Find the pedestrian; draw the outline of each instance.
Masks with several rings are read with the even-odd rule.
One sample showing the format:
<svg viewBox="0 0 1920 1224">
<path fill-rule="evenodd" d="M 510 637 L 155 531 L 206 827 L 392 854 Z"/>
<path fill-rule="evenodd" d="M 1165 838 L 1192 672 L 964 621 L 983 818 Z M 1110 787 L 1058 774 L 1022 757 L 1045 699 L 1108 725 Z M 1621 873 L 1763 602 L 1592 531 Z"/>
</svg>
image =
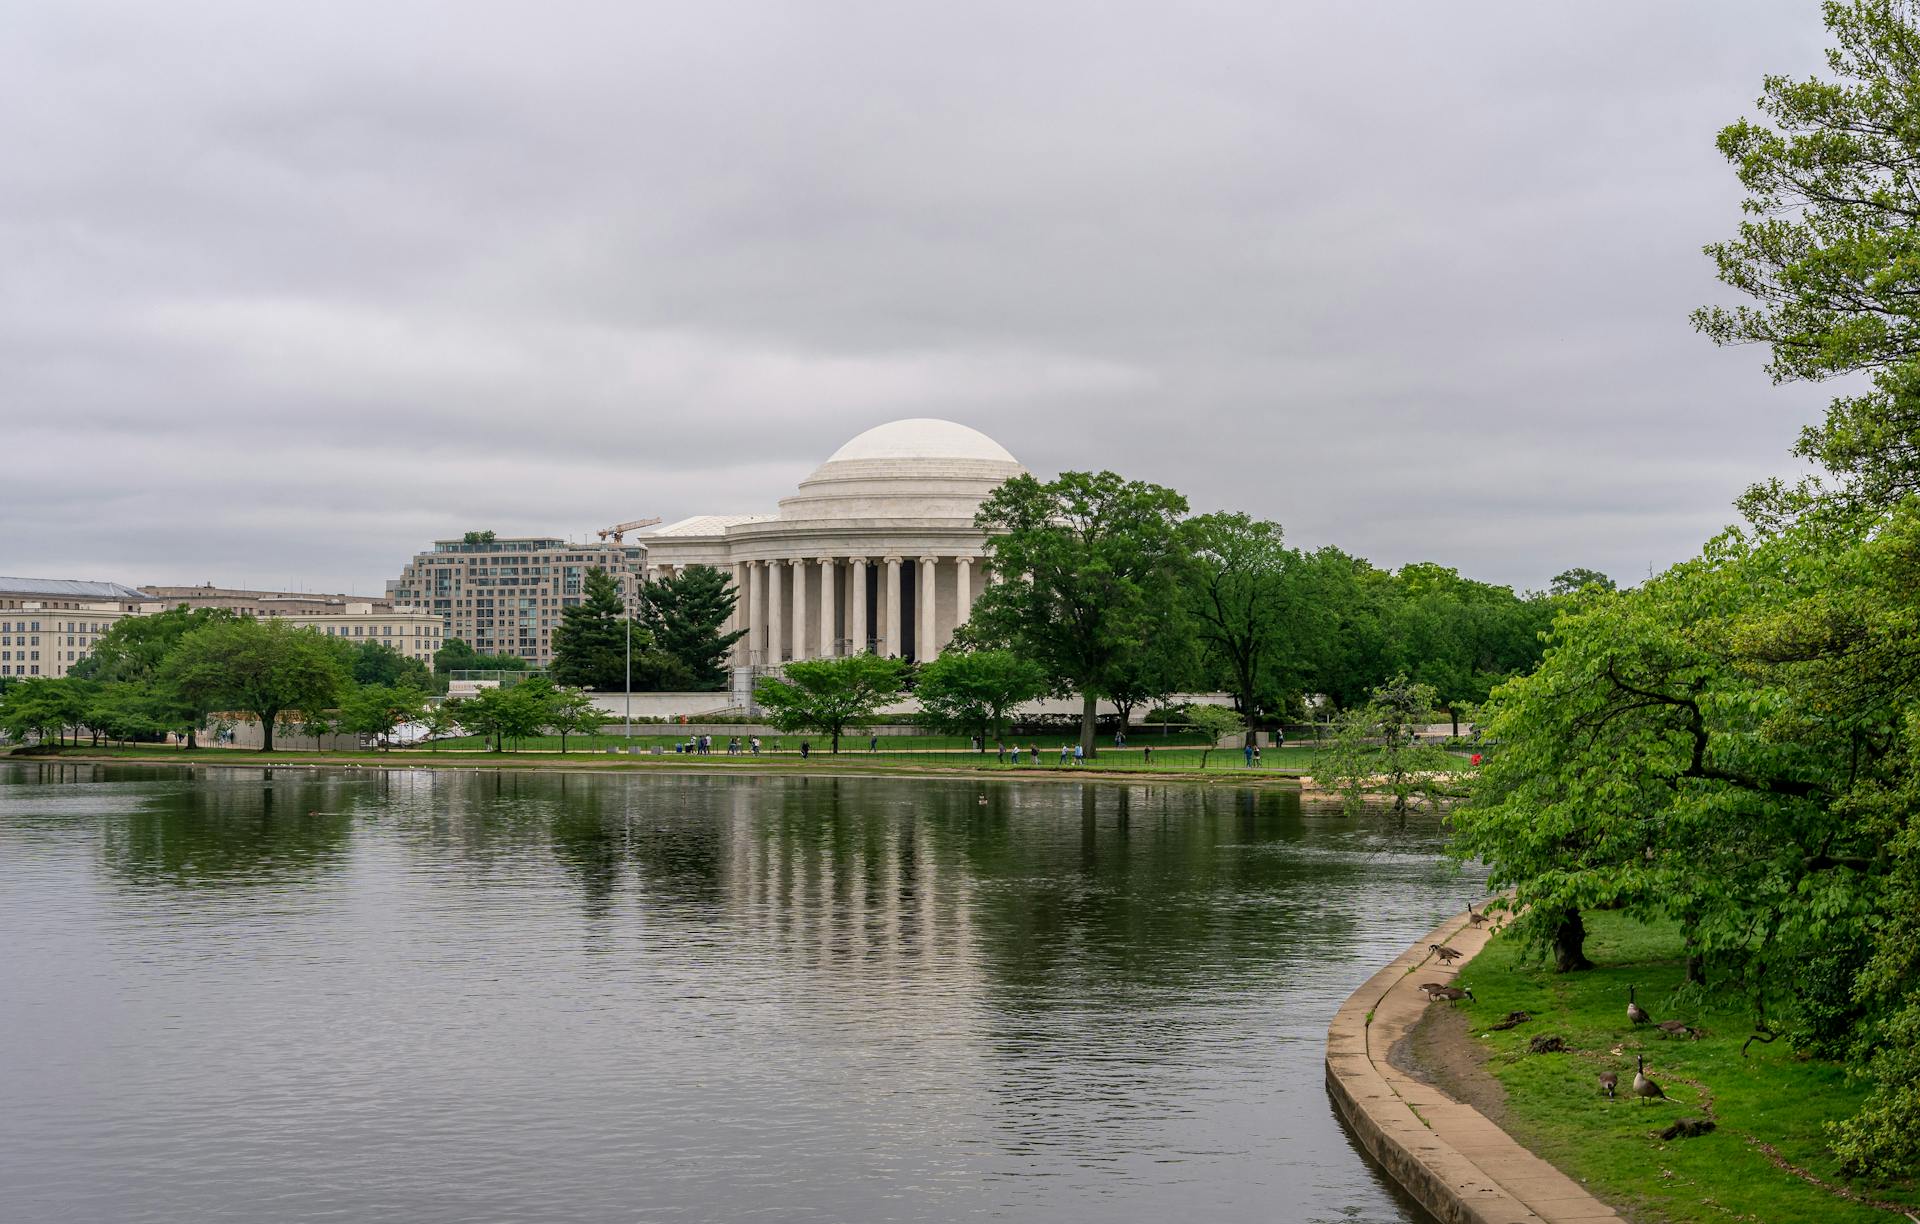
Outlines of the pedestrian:
<svg viewBox="0 0 1920 1224">
<path fill-rule="evenodd" d="M 1150 765 L 1153 748 L 1150 743 L 1143 748 L 1143 764 Z"/>
<path fill-rule="evenodd" d="M 1256 744 L 1253 751 L 1253 764 L 1255 768 L 1261 767 L 1262 761 L 1262 750 L 1258 744 Z"/>
<path fill-rule="evenodd" d="M 1029 752 L 1031 760 L 1031 765 L 1037 768 L 1040 761 L 1040 753 L 1036 742 L 1030 742 L 1029 748 Z"/>
<path fill-rule="evenodd" d="M 1068 744 L 1062 743 L 1060 751 L 1060 765 L 1065 767 L 1068 763 L 1071 750 Z"/>
<path fill-rule="evenodd" d="M 754 736 L 750 738 L 751 753 L 756 756 L 760 754 L 761 748 L 761 742 L 759 736 Z"/>
<path fill-rule="evenodd" d="M 1003 740 L 996 740 L 996 757 L 997 763 L 1004 764 L 1006 759 L 1006 747 Z"/>
<path fill-rule="evenodd" d="M 1073 747 L 1073 763 L 1076 767 L 1082 765 L 1084 758 L 1084 749 L 1081 744 L 1075 743 Z"/>
<path fill-rule="evenodd" d="M 1250 735 L 1243 744 L 1243 755 L 1246 768 L 1251 768 L 1253 763 L 1254 747 Z"/>
<path fill-rule="evenodd" d="M 809 756 L 810 750 L 810 742 L 803 740 L 800 746 L 800 754 L 804 761 Z"/>
<path fill-rule="evenodd" d="M 877 734 L 871 734 L 869 741 L 869 753 L 877 752 Z"/>
</svg>

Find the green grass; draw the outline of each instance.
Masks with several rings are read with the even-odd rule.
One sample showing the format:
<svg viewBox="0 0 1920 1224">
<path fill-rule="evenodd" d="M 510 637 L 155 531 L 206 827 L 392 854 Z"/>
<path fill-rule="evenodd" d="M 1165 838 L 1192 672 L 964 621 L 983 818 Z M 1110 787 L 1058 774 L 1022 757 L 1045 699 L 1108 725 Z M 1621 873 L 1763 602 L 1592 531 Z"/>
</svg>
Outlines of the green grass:
<svg viewBox="0 0 1920 1224">
<path fill-rule="evenodd" d="M 355 750 L 317 753 L 294 742 L 266 753 L 243 749 L 201 749 L 191 753 L 171 746 L 68 747 L 57 755 L 223 765 L 320 764 L 332 761 L 459 768 L 578 767 L 625 769 L 663 768 L 795 772 L 836 769 L 889 773 L 1015 773 L 1016 766 L 998 761 L 992 752 L 887 748 L 869 754 L 863 740 L 844 744 L 838 757 L 827 751 L 817 737 L 784 735 L 764 738 L 761 755 L 727 756 L 722 738 L 713 753 L 705 756 L 673 754 L 668 737 L 661 753 L 612 754 L 606 748 L 619 737 L 596 737 L 590 750 L 584 737 L 569 737 L 569 751 L 562 757 L 556 739 L 526 739 L 521 750 L 494 754 L 480 749 L 478 740 L 442 741 L 437 748 L 396 749 L 390 752 Z M 1260 769 L 1247 769 L 1238 750 L 1156 747 L 1149 764 L 1142 750 L 1105 748 L 1097 759 L 1082 767 L 1060 766 L 1057 742 L 1050 752 L 1044 741 L 1037 771 L 1025 754 L 1017 776 L 1092 772 L 1199 778 L 1220 782 L 1295 779 L 1310 768 L 1313 754 L 1308 748 L 1266 749 Z M 797 749 L 803 738 L 813 745 L 811 757 L 803 760 Z M 634 744 L 650 749 L 659 737 L 635 737 Z"/>
<path fill-rule="evenodd" d="M 1783 1040 L 1740 1054 L 1752 1015 L 1739 995 L 1686 990 L 1677 931 L 1602 913 L 1589 916 L 1591 971 L 1560 975 L 1541 965 L 1521 965 L 1515 946 L 1497 937 L 1460 975 L 1479 1001 L 1463 1005 L 1507 1094 L 1508 1128 L 1520 1141 L 1641 1220 L 1841 1224 L 1901 1218 L 1833 1195 L 1776 1168 L 1749 1138 L 1772 1144 L 1789 1162 L 1831 1184 L 1845 1184 L 1823 1140 L 1823 1123 L 1850 1115 L 1863 1095 L 1835 1064 L 1797 1057 Z M 1707 1035 L 1698 1041 L 1664 1038 L 1656 1029 L 1632 1027 L 1624 1014 L 1629 983 L 1655 1021 L 1677 1018 L 1702 1027 Z M 1709 1095 L 1718 1130 L 1702 1137 L 1662 1142 L 1652 1134 L 1680 1116 L 1701 1117 L 1703 1088 Z M 1635 1055 L 1646 1054 L 1649 1075 L 1674 1098 L 1670 1103 L 1643 1103 L 1630 1098 Z M 1872 1197 L 1920 1207 L 1920 1187 L 1856 1184 L 1851 1188 Z M 1562 1035 L 1575 1053 L 1532 1056 L 1523 1053 L 1531 1036 Z M 1485 1027 L 1515 1010 L 1529 1011 L 1535 1019 L 1506 1032 L 1487 1032 Z M 1610 1102 L 1599 1092 L 1595 1077 L 1604 1069 L 1618 1072 L 1622 1096 Z"/>
</svg>

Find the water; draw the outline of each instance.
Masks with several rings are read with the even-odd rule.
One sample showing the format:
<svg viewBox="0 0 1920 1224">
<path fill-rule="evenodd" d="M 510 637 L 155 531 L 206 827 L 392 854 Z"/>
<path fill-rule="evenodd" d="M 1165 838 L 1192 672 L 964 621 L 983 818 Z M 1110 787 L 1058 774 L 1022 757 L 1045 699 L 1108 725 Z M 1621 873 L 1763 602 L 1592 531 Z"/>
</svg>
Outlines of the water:
<svg viewBox="0 0 1920 1224">
<path fill-rule="evenodd" d="M 1341 1129 L 1322 1085 L 1324 1025 L 1347 993 L 1477 888 L 1438 860 L 1438 828 L 1304 811 L 1292 794 L 1168 786 L 835 779 L 150 768 L 0 763 L 0 1216 L 11 1221 L 1166 1221 L 1385 1221 L 1417 1218 Z"/>
</svg>

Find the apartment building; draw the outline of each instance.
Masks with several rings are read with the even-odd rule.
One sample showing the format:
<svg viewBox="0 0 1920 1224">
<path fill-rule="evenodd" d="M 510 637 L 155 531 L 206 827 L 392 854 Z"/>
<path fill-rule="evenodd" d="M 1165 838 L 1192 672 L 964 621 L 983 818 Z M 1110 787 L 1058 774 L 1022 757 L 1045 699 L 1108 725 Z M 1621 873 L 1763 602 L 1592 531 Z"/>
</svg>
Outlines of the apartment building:
<svg viewBox="0 0 1920 1224">
<path fill-rule="evenodd" d="M 646 545 L 615 542 L 581 543 L 546 537 L 497 537 L 491 532 L 470 532 L 462 538 L 436 541 L 432 550 L 416 554 L 397 579 L 385 584 L 390 601 L 437 615 L 445 638 L 459 638 L 483 653 L 515 655 L 540 668 L 552 662 L 551 637 L 565 607 L 579 604 L 587 571 L 597 566 L 613 575 L 630 601 L 645 569 Z"/>
<path fill-rule="evenodd" d="M 96 642 L 117 619 L 140 612 L 146 597 L 139 590 L 111 582 L 11 577 L 0 577 L 0 677 L 64 677 L 74 664 L 87 657 Z"/>
</svg>

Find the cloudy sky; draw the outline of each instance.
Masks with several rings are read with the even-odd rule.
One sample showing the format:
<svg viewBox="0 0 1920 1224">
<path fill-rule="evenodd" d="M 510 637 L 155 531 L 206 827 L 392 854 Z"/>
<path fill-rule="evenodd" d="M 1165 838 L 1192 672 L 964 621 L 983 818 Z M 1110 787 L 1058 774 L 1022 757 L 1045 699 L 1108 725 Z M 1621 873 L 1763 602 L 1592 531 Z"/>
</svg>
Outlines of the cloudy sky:
<svg viewBox="0 0 1920 1224">
<path fill-rule="evenodd" d="M 1786 451 L 1829 390 L 1769 384 L 1756 350 L 1718 350 L 1689 330 L 1688 309 L 1723 297 L 1699 248 L 1737 224 L 1739 193 L 1712 137 L 1752 107 L 1764 72 L 1813 72 L 1823 41 L 1815 0 L 1120 3 L 637 3 L 632 0 L 295 4 L 15 0 L 0 18 L 0 574 L 377 591 L 416 549 L 461 530 L 578 535 L 626 518 L 767 509 L 848 436 L 896 416 L 946 416 L 991 433 L 1037 473 L 1102 466 L 1183 489 L 1199 509 L 1237 508 L 1282 521 L 1297 544 L 1334 543 L 1386 565 L 1430 559 L 1526 588 L 1575 563 L 1631 580 L 1688 554 L 1733 515 L 1728 502 L 1750 480 L 1789 469 Z"/>
</svg>

